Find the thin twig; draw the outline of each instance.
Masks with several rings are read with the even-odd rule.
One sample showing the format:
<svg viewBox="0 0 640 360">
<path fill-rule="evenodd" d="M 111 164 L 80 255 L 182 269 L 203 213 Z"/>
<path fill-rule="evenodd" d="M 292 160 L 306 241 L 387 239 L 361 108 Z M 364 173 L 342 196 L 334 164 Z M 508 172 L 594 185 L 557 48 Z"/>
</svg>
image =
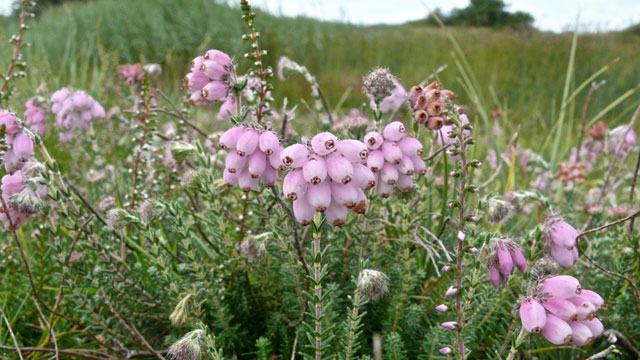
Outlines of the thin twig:
<svg viewBox="0 0 640 360">
<path fill-rule="evenodd" d="M 34 296 L 33 300 L 41 319 L 44 323 L 47 328 L 54 346 L 55 354 L 55 358 L 59 360 L 59 352 L 55 333 L 49 321 L 47 321 L 37 301 Z"/>
<path fill-rule="evenodd" d="M 329 121 L 332 126 L 334 122 L 332 114 L 327 101 L 319 85 L 316 88 L 318 92 L 318 94 L 322 102 L 324 108 L 328 116 Z"/>
<path fill-rule="evenodd" d="M 610 342 L 614 343 L 618 343 L 631 355 L 636 359 L 640 355 L 639 351 L 635 348 L 631 342 L 625 335 L 618 331 L 614 329 L 609 329 L 604 332 L 604 335 L 608 337 Z"/>
<path fill-rule="evenodd" d="M 11 327 L 10 323 L 4 312 L 2 308 L 0 306 L 0 314 L 3 318 L 8 328 L 9 333 L 16 347 L 16 352 L 17 350 L 20 360 L 24 360 L 20 349 L 14 334 Z"/>
<path fill-rule="evenodd" d="M 140 342 L 142 346 L 148 349 L 153 355 L 159 359 L 164 360 L 163 356 L 153 348 L 141 334 L 133 324 L 128 325 L 114 308 L 111 304 L 103 290 L 99 288 L 99 294 L 102 298 L 112 314 L 114 315 L 120 324 Z"/>
<path fill-rule="evenodd" d="M 44 348 L 30 347 L 21 347 L 23 348 L 15 347 L 11 347 L 0 345 L 0 350 L 14 351 L 18 352 L 22 358 L 21 352 L 29 353 L 32 352 L 38 352 L 51 353 L 55 352 L 55 349 Z M 111 358 L 108 355 L 100 356 L 82 353 L 83 352 L 64 349 L 57 350 L 59 353 L 88 359 L 103 360 Z"/>
<path fill-rule="evenodd" d="M 630 207 L 633 207 L 635 198 L 634 193 L 639 170 L 640 168 L 640 151 L 638 154 L 638 158 L 636 163 L 636 167 L 634 173 L 632 184 L 630 191 Z M 631 233 L 633 229 L 635 218 L 632 218 L 629 225 L 629 232 Z"/>
<path fill-rule="evenodd" d="M 197 126 L 185 118 L 182 114 L 168 110 L 169 109 L 159 108 L 152 108 L 151 111 L 154 112 L 161 112 L 174 117 L 184 122 L 185 123 L 201 135 L 206 138 L 208 138 L 208 134 L 201 129 Z"/>
<path fill-rule="evenodd" d="M 609 347 L 604 350 L 597 353 L 593 355 L 586 358 L 585 360 L 590 360 L 603 359 L 605 358 L 615 350 L 616 350 L 616 346 L 614 345 L 610 345 Z"/>
</svg>

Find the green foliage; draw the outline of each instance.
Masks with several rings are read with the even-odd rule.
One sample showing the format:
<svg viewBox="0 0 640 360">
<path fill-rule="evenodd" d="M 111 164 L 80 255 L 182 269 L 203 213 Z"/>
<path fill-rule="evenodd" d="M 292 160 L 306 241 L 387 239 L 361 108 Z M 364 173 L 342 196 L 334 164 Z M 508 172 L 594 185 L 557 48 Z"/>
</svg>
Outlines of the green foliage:
<svg viewBox="0 0 640 360">
<path fill-rule="evenodd" d="M 424 22 L 433 25 L 437 25 L 436 17 L 440 19 L 445 25 L 454 26 L 469 26 L 492 27 L 509 27 L 523 30 L 532 28 L 534 20 L 533 16 L 528 13 L 519 11 L 512 13 L 505 10 L 507 6 L 503 0 L 471 0 L 470 4 L 465 8 L 460 9 L 458 8 L 452 10 L 449 14 L 445 14 L 437 8 L 435 15 L 431 14 Z"/>
</svg>

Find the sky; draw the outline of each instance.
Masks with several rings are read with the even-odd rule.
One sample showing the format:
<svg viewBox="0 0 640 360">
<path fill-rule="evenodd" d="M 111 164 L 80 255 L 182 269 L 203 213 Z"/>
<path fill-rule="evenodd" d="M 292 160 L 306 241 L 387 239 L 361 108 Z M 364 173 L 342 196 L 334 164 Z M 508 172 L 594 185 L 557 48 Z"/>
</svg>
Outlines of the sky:
<svg viewBox="0 0 640 360">
<path fill-rule="evenodd" d="M 298 15 L 305 15 L 322 19 L 347 21 L 360 24 L 384 23 L 393 24 L 424 18 L 428 12 L 427 7 L 434 9 L 438 7 L 447 12 L 453 8 L 467 7 L 469 0 L 312 0 L 253 0 L 251 3 L 276 13 L 293 16 Z M 559 32 L 567 29 L 573 30 L 579 14 L 580 31 L 602 31 L 623 29 L 632 24 L 640 23 L 640 0 L 505 0 L 509 11 L 523 11 L 531 13 L 535 19 L 535 26 L 542 30 Z"/>
<path fill-rule="evenodd" d="M 276 13 L 290 16 L 305 15 L 321 19 L 346 21 L 358 24 L 370 24 L 379 23 L 396 24 L 425 17 L 428 12 L 427 7 L 434 9 L 439 7 L 446 12 L 456 7 L 460 8 L 468 5 L 469 0 L 310 0 L 251 0 L 250 3 Z M 505 0 L 510 11 L 523 11 L 531 13 L 535 19 L 535 26 L 542 30 L 559 32 L 565 30 L 572 30 L 579 15 L 580 31 L 597 31 L 618 30 L 640 22 L 640 0 Z M 13 0 L 0 0 L 0 13 L 7 13 Z"/>
</svg>

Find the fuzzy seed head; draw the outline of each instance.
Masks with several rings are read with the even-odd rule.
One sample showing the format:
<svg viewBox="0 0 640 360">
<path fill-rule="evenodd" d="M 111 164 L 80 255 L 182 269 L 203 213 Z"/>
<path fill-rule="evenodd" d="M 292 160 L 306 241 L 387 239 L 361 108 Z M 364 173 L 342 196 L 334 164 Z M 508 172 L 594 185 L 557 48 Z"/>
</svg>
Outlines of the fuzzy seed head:
<svg viewBox="0 0 640 360">
<path fill-rule="evenodd" d="M 364 269 L 360 274 L 358 282 L 359 290 L 366 298 L 372 301 L 376 301 L 383 297 L 388 291 L 388 277 L 384 273 L 374 270 L 368 269 Z"/>
<path fill-rule="evenodd" d="M 397 81 L 394 75 L 392 75 L 388 68 L 377 67 L 366 76 L 363 78 L 363 92 L 371 96 L 376 103 L 380 102 L 385 98 L 391 95 L 393 90 L 395 89 L 395 80 Z"/>
</svg>

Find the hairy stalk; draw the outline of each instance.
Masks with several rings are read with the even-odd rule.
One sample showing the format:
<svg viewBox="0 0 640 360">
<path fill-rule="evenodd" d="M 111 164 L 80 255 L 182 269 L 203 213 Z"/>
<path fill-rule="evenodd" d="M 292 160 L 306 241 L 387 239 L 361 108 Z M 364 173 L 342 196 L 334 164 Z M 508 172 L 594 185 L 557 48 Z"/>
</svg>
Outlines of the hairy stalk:
<svg viewBox="0 0 640 360">
<path fill-rule="evenodd" d="M 404 275 L 402 285 L 402 289 L 400 295 L 398 304 L 397 304 L 393 323 L 392 332 L 398 331 L 397 330 L 401 313 L 405 301 L 407 296 L 409 286 L 410 276 L 411 276 L 410 265 L 411 256 L 410 244 L 408 240 L 404 239 L 403 243 L 404 247 L 403 255 L 404 271 Z"/>
<path fill-rule="evenodd" d="M 507 360 L 512 360 L 514 359 L 516 354 L 517 354 L 517 348 L 521 345 L 525 338 L 527 334 L 526 330 L 522 327 L 517 338 L 514 343 L 513 343 L 511 348 L 507 357 Z"/>
<path fill-rule="evenodd" d="M 354 346 L 356 339 L 356 333 L 360 325 L 360 318 L 363 316 L 359 314 L 359 310 L 363 303 L 364 303 L 361 299 L 361 292 L 357 283 L 353 299 L 353 304 L 350 316 L 348 319 L 349 326 L 347 334 L 347 338 L 344 351 L 345 355 L 344 360 L 349 360 L 353 357 L 355 352 Z"/>
<path fill-rule="evenodd" d="M 243 39 L 250 40 L 251 44 L 252 52 L 246 54 L 246 57 L 254 60 L 253 64 L 256 68 L 260 83 L 258 89 L 259 102 L 256 117 L 257 115 L 257 122 L 260 123 L 264 115 L 269 109 L 269 104 L 270 100 L 267 97 L 267 92 L 272 89 L 272 85 L 266 82 L 266 78 L 273 76 L 271 68 L 265 69 L 261 57 L 267 54 L 266 50 L 260 50 L 258 39 L 260 37 L 260 33 L 255 30 L 255 20 L 256 14 L 251 11 L 251 7 L 247 0 L 241 0 L 240 5 L 243 12 L 242 20 L 246 22 L 249 30 L 249 34 L 243 35 Z"/>
<path fill-rule="evenodd" d="M 458 293 L 456 293 L 456 307 L 458 311 L 458 317 L 456 329 L 457 336 L 458 350 L 460 355 L 464 360 L 465 356 L 464 341 L 462 337 L 462 331 L 464 319 L 464 314 L 462 310 L 460 289 L 462 288 L 462 283 L 464 274 L 463 261 L 463 255 L 464 242 L 459 238 L 458 245 L 456 266 L 458 270 L 458 274 L 456 282 L 456 288 L 458 289 Z M 465 137 L 463 131 L 461 131 L 458 137 L 459 141 L 462 170 L 462 177 L 459 189 L 459 200 L 460 212 L 458 220 L 458 230 L 464 234 L 465 199 L 464 195 L 465 191 L 465 187 L 468 175 L 467 168 Z"/>
<path fill-rule="evenodd" d="M 11 43 L 14 44 L 14 52 L 9 65 L 7 72 L 3 78 L 2 84 L 0 87 L 0 102 L 4 99 L 8 99 L 10 93 L 5 93 L 8 89 L 9 81 L 13 78 L 12 75 L 15 68 L 21 58 L 20 50 L 21 50 L 23 44 L 24 34 L 28 27 L 26 24 L 27 8 L 29 4 L 30 0 L 21 0 L 21 7 L 20 17 L 19 36 L 12 36 L 10 40 Z"/>
<path fill-rule="evenodd" d="M 322 356 L 322 338 L 321 334 L 322 330 L 322 286 L 321 282 L 322 274 L 322 257 L 320 244 L 321 236 L 319 229 L 319 216 L 316 216 L 316 220 L 313 234 L 314 248 L 313 254 L 314 258 L 314 263 L 313 267 L 314 273 L 314 297 L 315 305 L 314 303 L 315 315 L 315 360 L 321 360 Z"/>
</svg>

